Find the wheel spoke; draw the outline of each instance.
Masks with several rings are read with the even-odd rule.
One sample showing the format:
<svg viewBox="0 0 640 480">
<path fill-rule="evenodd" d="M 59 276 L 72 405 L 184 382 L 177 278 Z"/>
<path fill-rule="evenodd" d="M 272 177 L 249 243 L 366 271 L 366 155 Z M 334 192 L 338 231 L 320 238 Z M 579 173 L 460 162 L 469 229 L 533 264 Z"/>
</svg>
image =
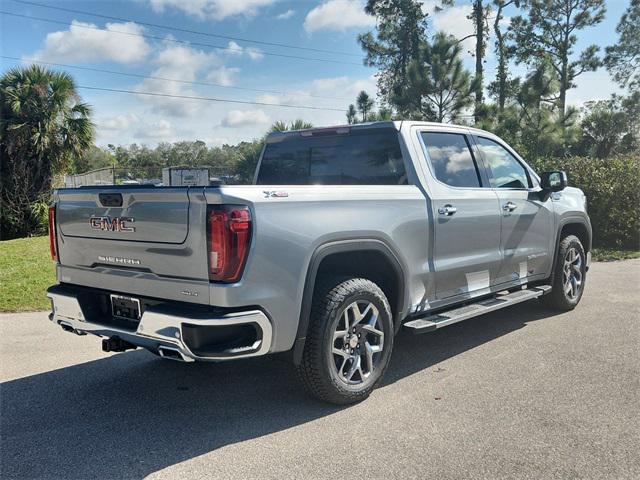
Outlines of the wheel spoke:
<svg viewBox="0 0 640 480">
<path fill-rule="evenodd" d="M 382 338 L 384 334 L 383 333 L 382 331 L 377 329 L 373 326 L 369 325 L 363 325 L 362 327 L 362 331 L 367 333 L 368 334 L 376 335 L 377 337 Z"/>
<path fill-rule="evenodd" d="M 374 371 L 373 370 L 373 350 L 369 342 L 367 340 L 365 343 L 365 355 L 367 362 L 367 368 L 368 372 Z"/>
<path fill-rule="evenodd" d="M 351 357 L 347 356 L 345 357 L 344 357 L 340 366 L 338 370 L 338 374 L 342 374 L 346 365 L 350 358 Z"/>
<path fill-rule="evenodd" d="M 345 350 L 334 347 L 332 350 L 332 353 L 341 357 L 346 357 L 348 358 L 350 356 L 348 352 Z"/>
<path fill-rule="evenodd" d="M 353 319 L 352 323 L 346 324 L 348 325 L 348 329 L 352 329 L 354 327 L 362 320 L 362 315 L 357 304 L 357 302 L 352 303 L 347 309 L 348 310 L 352 313 Z"/>
<path fill-rule="evenodd" d="M 571 295 L 572 287 L 571 280 L 569 279 L 568 278 L 564 285 L 565 294 L 570 295 Z"/>
<path fill-rule="evenodd" d="M 333 342 L 335 343 L 336 340 L 340 339 L 344 339 L 348 334 L 348 330 L 340 330 L 342 331 L 335 330 L 333 336 Z"/>
<path fill-rule="evenodd" d="M 347 380 L 351 381 L 353 376 L 358 369 L 360 368 L 361 362 L 361 358 L 362 357 L 358 356 L 354 358 L 352 363 L 346 375 Z"/>
</svg>

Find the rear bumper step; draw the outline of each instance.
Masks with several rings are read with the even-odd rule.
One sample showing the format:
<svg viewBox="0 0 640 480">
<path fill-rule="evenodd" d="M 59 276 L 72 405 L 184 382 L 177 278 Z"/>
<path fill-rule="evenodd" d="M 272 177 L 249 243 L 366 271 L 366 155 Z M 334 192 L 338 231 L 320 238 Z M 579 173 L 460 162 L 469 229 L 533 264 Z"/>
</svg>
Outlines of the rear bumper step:
<svg viewBox="0 0 640 480">
<path fill-rule="evenodd" d="M 473 303 L 407 322 L 403 326 L 404 329 L 415 334 L 420 334 L 430 332 L 449 325 L 510 306 L 539 297 L 551 291 L 551 285 L 541 285 L 536 287 L 510 292 L 500 293 Z"/>
<path fill-rule="evenodd" d="M 136 330 L 126 329 L 111 325 L 102 324 L 98 321 L 88 319 L 72 289 L 66 289 L 58 285 L 50 288 L 46 293 L 52 302 L 52 312 L 48 318 L 66 331 L 82 334 L 89 333 L 108 339 L 115 345 L 120 342 L 149 349 L 163 357 L 188 362 L 199 360 L 211 361 L 226 360 L 263 355 L 270 351 L 272 337 L 272 326 L 267 316 L 260 309 L 222 314 L 214 313 L 210 315 L 196 314 L 189 312 L 164 311 L 160 308 L 147 308 L 142 314 Z"/>
</svg>

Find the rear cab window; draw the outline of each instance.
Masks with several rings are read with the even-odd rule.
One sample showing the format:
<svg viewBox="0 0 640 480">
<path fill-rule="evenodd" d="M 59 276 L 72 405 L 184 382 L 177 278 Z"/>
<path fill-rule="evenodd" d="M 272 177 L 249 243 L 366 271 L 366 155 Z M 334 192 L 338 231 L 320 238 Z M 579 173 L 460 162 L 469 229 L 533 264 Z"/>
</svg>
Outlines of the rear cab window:
<svg viewBox="0 0 640 480">
<path fill-rule="evenodd" d="M 323 132 L 319 135 L 305 136 L 294 134 L 286 135 L 272 143 L 267 144 L 260 164 L 256 184 L 261 185 L 404 185 L 408 184 L 405 166 L 400 147 L 398 133 L 395 129 L 362 129 L 345 133 L 327 134 Z"/>
</svg>

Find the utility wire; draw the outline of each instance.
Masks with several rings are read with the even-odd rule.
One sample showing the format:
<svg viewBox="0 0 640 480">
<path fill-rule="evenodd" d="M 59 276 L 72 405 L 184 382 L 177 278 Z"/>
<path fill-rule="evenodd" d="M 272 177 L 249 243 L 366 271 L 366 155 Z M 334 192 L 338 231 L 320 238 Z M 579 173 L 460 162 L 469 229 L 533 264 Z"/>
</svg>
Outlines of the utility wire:
<svg viewBox="0 0 640 480">
<path fill-rule="evenodd" d="M 193 81 L 139 74 L 83 66 L 59 63 L 43 61 L 29 58 L 21 58 L 3 55 L 0 55 L 0 58 L 17 61 L 24 61 L 33 63 L 81 70 L 102 73 L 132 77 L 144 79 L 148 79 L 194 85 L 209 86 L 255 92 L 282 95 L 302 95 L 314 98 L 336 100 L 349 100 L 345 97 L 336 97 L 315 95 L 303 92 L 286 92 L 274 90 L 259 89 L 229 85 L 225 85 L 211 82 Z"/>
<path fill-rule="evenodd" d="M 162 97 L 193 100 L 250 105 L 276 107 L 313 110 L 329 111 L 344 112 L 344 109 L 325 107 L 276 103 L 237 100 L 233 99 L 227 99 L 212 97 L 191 96 L 153 92 L 135 91 L 131 90 L 107 88 L 81 85 L 78 85 L 77 88 L 91 90 L 139 95 L 155 97 Z"/>
<path fill-rule="evenodd" d="M 240 53 L 244 52 L 244 48 L 238 48 L 226 47 L 200 42 L 194 42 L 153 35 L 104 29 L 94 26 L 74 24 L 67 22 L 40 17 L 4 11 L 0 11 L 0 14 L 57 24 L 79 28 L 94 30 L 110 33 L 114 33 L 131 36 L 147 38 L 161 41 L 212 48 L 213 49 Z M 256 51 L 255 53 L 262 55 L 279 57 L 298 60 L 302 60 L 349 65 L 363 66 L 362 63 L 344 61 L 300 56 L 261 51 Z"/>
<path fill-rule="evenodd" d="M 327 53 L 348 56 L 361 57 L 360 54 L 306 47 L 299 46 L 282 43 L 270 42 L 239 37 L 229 36 L 202 31 L 182 28 L 167 25 L 141 21 L 91 12 L 63 7 L 50 5 L 24 0 L 11 0 L 16 3 L 34 6 L 72 13 L 86 15 L 111 20 L 126 22 L 132 22 L 145 26 L 181 32 L 206 36 L 262 45 L 310 51 L 321 53 Z"/>
</svg>

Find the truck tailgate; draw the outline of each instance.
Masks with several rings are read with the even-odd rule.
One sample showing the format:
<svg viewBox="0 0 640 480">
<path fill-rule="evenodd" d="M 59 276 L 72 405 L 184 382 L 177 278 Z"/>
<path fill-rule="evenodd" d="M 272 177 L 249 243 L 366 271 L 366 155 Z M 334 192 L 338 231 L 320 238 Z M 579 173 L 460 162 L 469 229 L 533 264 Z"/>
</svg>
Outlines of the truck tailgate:
<svg viewBox="0 0 640 480">
<path fill-rule="evenodd" d="M 90 187 L 57 190 L 55 195 L 57 234 L 59 255 L 58 280 L 64 283 L 73 283 L 121 292 L 200 303 L 209 303 L 209 285 L 205 223 L 207 206 L 203 187 L 126 187 Z"/>
<path fill-rule="evenodd" d="M 59 190 L 56 221 L 60 232 L 67 237 L 87 238 L 118 241 L 141 241 L 151 243 L 169 243 L 176 244 L 183 243 L 188 235 L 189 197 L 187 189 L 137 189 L 129 191 L 82 189 Z M 120 229 L 120 219 L 124 219 L 123 226 L 125 230 Z"/>
</svg>

